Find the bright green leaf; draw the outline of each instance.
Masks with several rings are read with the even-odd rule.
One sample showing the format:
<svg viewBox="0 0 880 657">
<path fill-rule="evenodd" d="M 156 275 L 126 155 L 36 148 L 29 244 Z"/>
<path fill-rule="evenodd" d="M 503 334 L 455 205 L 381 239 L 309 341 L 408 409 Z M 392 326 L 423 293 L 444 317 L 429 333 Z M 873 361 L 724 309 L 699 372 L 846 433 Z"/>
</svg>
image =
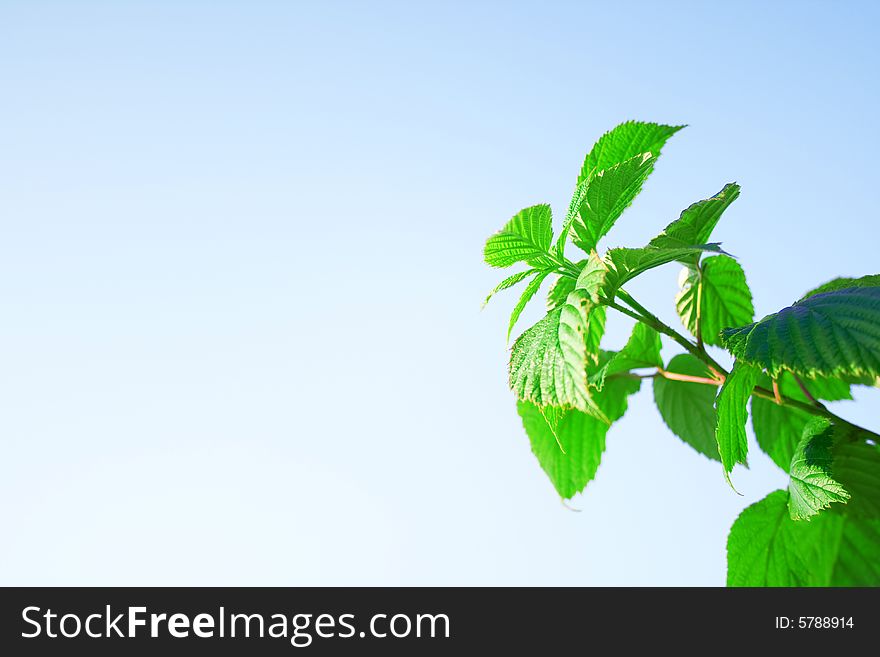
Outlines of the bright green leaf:
<svg viewBox="0 0 880 657">
<path fill-rule="evenodd" d="M 790 466 L 789 498 L 788 506 L 792 520 L 809 519 L 835 502 L 846 504 L 851 495 L 832 474 L 833 454 L 833 431 L 829 422 L 821 418 L 817 418 L 806 426 L 803 437 L 796 450 Z"/>
<path fill-rule="evenodd" d="M 487 296 L 482 305 L 485 307 L 493 296 L 497 293 L 513 286 L 539 271 L 535 269 L 529 269 L 524 271 L 516 273 L 506 278 L 497 285 Z M 574 279 L 570 279 L 574 283 Z"/>
<path fill-rule="evenodd" d="M 599 466 L 609 425 L 591 416 L 576 410 L 542 409 L 529 402 L 519 401 L 518 409 L 534 453 L 543 469 L 562 498 L 569 499 L 582 490 L 594 477 Z M 622 379 L 610 383 L 595 399 L 605 415 L 612 421 L 619 419 L 626 412 L 627 396 L 638 391 L 640 380 Z"/>
<path fill-rule="evenodd" d="M 810 297 L 752 324 L 722 331 L 722 342 L 737 358 L 764 368 L 773 377 L 785 369 L 804 376 L 880 375 L 880 287 L 865 287 L 837 290 Z"/>
<path fill-rule="evenodd" d="M 787 491 L 778 490 L 745 509 L 734 523 L 728 538 L 728 570 L 727 583 L 731 586 L 880 586 L 880 519 L 857 516 L 850 512 L 851 505 L 833 507 L 807 522 L 792 520 L 788 511 L 789 495 Z"/>
<path fill-rule="evenodd" d="M 650 152 L 656 159 L 667 140 L 685 126 L 672 126 L 642 122 L 630 121 L 621 124 L 604 134 L 596 143 L 586 157 L 578 178 L 578 184 L 586 180 L 595 172 L 603 170 L 630 159 L 640 154 Z"/>
<path fill-rule="evenodd" d="M 604 306 L 594 306 L 590 312 L 586 337 L 586 350 L 589 365 L 597 362 L 601 341 L 604 333 L 606 322 L 606 310 Z"/>
<path fill-rule="evenodd" d="M 826 586 L 832 577 L 837 545 L 839 545 L 843 522 L 842 517 L 825 514 L 812 522 L 796 522 L 791 519 L 787 508 L 789 495 L 785 490 L 777 490 L 744 510 L 733 524 L 727 541 L 728 565 L 727 586 Z"/>
<path fill-rule="evenodd" d="M 740 187 L 734 183 L 726 184 L 719 193 L 712 197 L 693 204 L 684 210 L 678 219 L 667 226 L 662 233 L 653 239 L 649 244 L 661 248 L 672 248 L 708 242 L 715 227 L 724 211 L 739 197 Z M 689 264 L 696 265 L 700 254 L 690 254 L 681 259 Z"/>
<path fill-rule="evenodd" d="M 509 340 L 514 327 L 522 312 L 530 300 L 535 296 L 544 280 L 550 272 L 542 272 L 535 277 L 524 290 L 518 302 L 512 312 L 509 322 L 507 338 Z"/>
<path fill-rule="evenodd" d="M 582 295 L 586 295 L 586 299 L 581 298 L 579 302 L 582 307 L 588 309 L 588 328 L 586 336 L 587 352 L 588 359 L 592 363 L 596 363 L 601 340 L 604 334 L 606 319 L 606 312 L 604 307 L 600 305 L 600 294 L 605 285 L 607 270 L 602 261 L 594 251 L 587 259 L 579 275 L 575 285 L 575 291 Z"/>
<path fill-rule="evenodd" d="M 721 250 L 716 244 L 705 244 L 684 247 L 670 248 L 647 247 L 639 248 L 618 248 L 610 249 L 606 254 L 604 261 L 607 272 L 601 292 L 601 296 L 608 300 L 612 299 L 618 289 L 627 282 L 650 269 L 672 262 L 690 254 L 710 251 L 717 252 Z"/>
<path fill-rule="evenodd" d="M 593 415 L 601 419 L 606 419 L 596 406 L 587 385 L 586 368 L 588 362 L 596 358 L 601 331 L 591 330 L 593 312 L 598 302 L 597 290 L 601 286 L 604 271 L 598 268 L 578 278 L 575 290 L 568 295 L 566 302 L 549 313 L 535 325 L 522 334 L 513 345 L 510 363 L 510 386 L 519 399 L 532 402 L 539 406 L 571 407 Z M 601 318 L 604 328 L 604 314 Z"/>
<path fill-rule="evenodd" d="M 654 399 L 661 416 L 672 432 L 700 453 L 714 460 L 720 460 L 715 436 L 716 422 L 715 400 L 718 389 L 714 386 L 700 383 L 673 380 L 658 376 L 653 379 Z M 711 379 L 711 374 L 703 363 L 692 354 L 680 354 L 672 358 L 665 370 L 672 373 Z"/>
<path fill-rule="evenodd" d="M 561 260 L 564 254 L 566 243 L 574 222 L 579 218 L 579 210 L 585 199 L 589 180 L 585 180 L 578 183 L 572 198 L 558 238 L 555 247 L 556 254 Z"/>
<path fill-rule="evenodd" d="M 548 253 L 552 240 L 552 213 L 549 205 L 537 205 L 523 210 L 513 217 L 501 230 L 490 237 L 485 244 L 484 253 L 485 262 L 494 267 L 507 267 L 519 262 L 525 262 L 534 267 L 541 268 L 551 268 L 555 265 Z"/>
<path fill-rule="evenodd" d="M 718 396 L 716 404 L 717 417 L 716 440 L 725 475 L 731 471 L 736 463 L 747 465 L 748 444 L 745 429 L 747 415 L 747 403 L 754 387 L 759 373 L 757 369 L 740 361 L 736 361 Z"/>
<path fill-rule="evenodd" d="M 513 345 L 510 363 L 510 386 L 518 399 L 531 401 L 539 406 L 552 406 L 571 407 L 586 411 L 595 407 L 587 387 L 585 370 L 586 354 L 584 334 L 588 325 L 578 310 L 566 303 L 551 312 L 520 336 Z"/>
<path fill-rule="evenodd" d="M 684 326 L 694 335 L 698 335 L 698 316 L 700 333 L 704 343 L 720 346 L 720 331 L 725 328 L 739 326 L 752 321 L 754 316 L 751 293 L 746 282 L 745 273 L 737 262 L 728 256 L 720 255 L 707 258 L 695 266 L 689 266 L 684 269 L 679 281 L 680 290 L 675 300 L 676 308 Z"/>
<path fill-rule="evenodd" d="M 578 210 L 579 218 L 575 220 L 572 226 L 576 235 L 575 244 L 586 252 L 592 251 L 600 240 L 611 228 L 626 208 L 630 205 L 641 189 L 643 183 L 651 171 L 656 158 L 652 157 L 650 153 L 645 153 L 598 172 L 589 179 L 583 198 Z"/>
</svg>

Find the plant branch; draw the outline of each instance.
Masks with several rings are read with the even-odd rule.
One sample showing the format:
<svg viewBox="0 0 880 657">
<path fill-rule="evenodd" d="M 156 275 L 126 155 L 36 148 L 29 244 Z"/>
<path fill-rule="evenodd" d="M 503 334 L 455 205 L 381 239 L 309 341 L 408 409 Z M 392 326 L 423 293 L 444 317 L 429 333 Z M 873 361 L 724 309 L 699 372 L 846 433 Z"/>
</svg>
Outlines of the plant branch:
<svg viewBox="0 0 880 657">
<path fill-rule="evenodd" d="M 707 377 L 702 377 L 667 371 L 661 368 L 658 368 L 657 374 L 662 377 L 671 380 L 717 386 L 722 385 L 724 381 L 719 379 Z"/>
<path fill-rule="evenodd" d="M 672 339 L 704 363 L 718 376 L 717 380 L 708 378 L 700 382 L 718 386 L 729 373 L 715 361 L 708 353 L 667 325 L 640 304 L 621 288 L 617 293 L 620 298 L 633 308 L 629 308 L 612 301 L 608 303 L 610 307 L 636 320 L 644 323 Z M 821 404 L 806 403 L 780 394 L 778 396 L 771 390 L 757 385 L 751 393 L 755 396 L 779 403 L 777 399 L 784 405 L 821 417 L 849 425 L 851 424 L 842 418 L 829 411 Z M 664 376 L 659 369 L 656 375 Z"/>
<path fill-rule="evenodd" d="M 853 426 L 851 423 L 829 411 L 823 406 L 818 406 L 804 402 L 781 395 L 780 398 L 783 406 L 787 406 L 801 410 L 813 415 L 815 415 Z M 776 397 L 772 390 L 760 386 L 756 386 L 753 391 L 752 395 L 765 399 L 776 402 Z"/>
<path fill-rule="evenodd" d="M 633 309 L 625 308 L 612 301 L 609 305 L 619 311 L 647 324 L 659 332 L 671 338 L 689 352 L 709 366 L 719 378 L 724 378 L 729 373 L 702 348 L 693 343 L 674 329 L 666 324 L 634 299 L 630 294 L 620 288 L 616 294 Z"/>
</svg>

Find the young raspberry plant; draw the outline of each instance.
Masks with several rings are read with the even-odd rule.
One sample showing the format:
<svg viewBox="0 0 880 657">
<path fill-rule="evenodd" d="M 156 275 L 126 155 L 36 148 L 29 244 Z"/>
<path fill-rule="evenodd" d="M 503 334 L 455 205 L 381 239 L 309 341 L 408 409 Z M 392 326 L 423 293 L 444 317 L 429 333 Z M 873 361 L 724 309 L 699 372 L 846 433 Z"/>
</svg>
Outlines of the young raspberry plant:
<svg viewBox="0 0 880 657">
<path fill-rule="evenodd" d="M 522 312 L 548 278 L 553 280 L 547 296 L 547 314 L 513 342 L 509 365 L 509 384 L 534 454 L 560 496 L 566 500 L 583 491 L 599 469 L 608 428 L 625 415 L 629 396 L 639 391 L 644 380 L 651 379 L 657 410 L 672 433 L 703 455 L 718 462 L 728 484 L 735 465 L 745 465 L 748 453 L 746 426 L 749 413 L 757 443 L 789 477 L 788 489 L 777 490 L 744 510 L 734 523 L 727 540 L 728 586 L 880 586 L 880 436 L 831 413 L 822 402 L 852 398 L 852 386 L 880 386 L 880 275 L 835 279 L 809 291 L 791 305 L 754 322 L 752 296 L 740 263 L 709 239 L 716 225 L 741 191 L 731 182 L 714 195 L 691 205 L 643 247 L 599 250 L 599 243 L 640 192 L 667 140 L 684 127 L 629 121 L 604 134 L 585 157 L 567 213 L 555 241 L 549 205 L 524 208 L 486 241 L 483 258 L 493 268 L 525 267 L 502 281 L 489 296 L 528 281 L 509 320 L 508 338 Z M 674 304 L 687 335 L 666 324 L 625 290 L 627 283 L 651 270 L 675 261 L 683 267 Z M 601 348 L 607 311 L 623 313 L 637 322 L 627 343 L 617 352 Z M 730 370 L 718 363 L 707 350 L 707 345 L 726 349 L 734 359 Z M 664 339 L 683 350 L 665 363 L 660 354 Z M 569 242 L 582 252 L 574 260 L 567 257 Z"/>
</svg>

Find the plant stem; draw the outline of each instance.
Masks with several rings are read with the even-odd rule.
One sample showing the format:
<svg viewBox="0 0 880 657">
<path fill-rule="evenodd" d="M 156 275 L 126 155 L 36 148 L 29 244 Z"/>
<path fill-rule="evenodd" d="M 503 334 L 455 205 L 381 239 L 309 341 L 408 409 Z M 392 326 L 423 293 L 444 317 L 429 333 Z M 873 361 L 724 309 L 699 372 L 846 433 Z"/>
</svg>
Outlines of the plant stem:
<svg viewBox="0 0 880 657">
<path fill-rule="evenodd" d="M 661 333 L 668 336 L 709 367 L 720 378 L 716 379 L 705 378 L 701 381 L 690 381 L 697 383 L 702 383 L 719 386 L 729 373 L 709 355 L 704 348 L 699 347 L 670 327 L 639 303 L 630 295 L 620 288 L 616 294 L 632 308 L 625 307 L 612 300 L 607 304 L 612 308 L 636 320 L 644 323 Z M 824 406 L 802 402 L 780 394 L 777 396 L 773 391 L 757 385 L 753 390 L 752 394 L 757 397 L 779 402 L 783 405 L 798 409 L 811 414 L 852 426 L 849 422 L 827 410 Z M 669 373 L 663 374 L 664 370 L 658 369 L 657 375 L 668 377 Z M 698 379 L 702 377 L 693 377 Z"/>
<path fill-rule="evenodd" d="M 823 417 L 852 426 L 850 423 L 829 411 L 823 406 L 818 406 L 806 403 L 781 395 L 780 398 L 783 405 L 798 409 L 817 416 Z M 760 386 L 756 386 L 753 391 L 754 396 L 776 402 L 776 397 L 772 390 Z"/>
<path fill-rule="evenodd" d="M 803 393 L 813 404 L 817 406 L 824 407 L 810 392 L 802 380 L 798 375 L 792 373 L 793 377 Z"/>
<path fill-rule="evenodd" d="M 721 377 L 726 377 L 728 372 L 707 353 L 704 348 L 700 348 L 674 329 L 666 324 L 643 306 L 624 290 L 619 289 L 617 295 L 634 310 L 626 308 L 612 301 L 609 305 L 619 311 L 647 324 L 659 332 L 671 338 L 689 352 L 711 367 Z"/>
<path fill-rule="evenodd" d="M 713 378 L 696 376 L 671 372 L 658 368 L 657 374 L 662 377 L 671 380 L 686 382 L 697 383 L 709 385 L 719 386 L 723 384 L 723 380 Z"/>
</svg>

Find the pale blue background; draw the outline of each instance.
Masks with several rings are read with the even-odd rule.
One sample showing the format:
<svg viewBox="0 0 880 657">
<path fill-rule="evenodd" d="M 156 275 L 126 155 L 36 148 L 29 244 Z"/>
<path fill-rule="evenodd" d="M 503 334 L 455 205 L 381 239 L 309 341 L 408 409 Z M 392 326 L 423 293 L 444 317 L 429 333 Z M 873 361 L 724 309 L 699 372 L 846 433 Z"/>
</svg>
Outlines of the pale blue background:
<svg viewBox="0 0 880 657">
<path fill-rule="evenodd" d="M 670 142 L 644 192 L 606 243 L 639 246 L 688 205 L 737 179 L 744 191 L 715 234 L 748 270 L 759 315 L 774 311 L 834 275 L 878 271 L 878 12 L 875 3 L 429 3 L 4 2 L 0 8 L 0 460 L 0 584 L 571 584 L 718 585 L 724 583 L 726 530 L 743 506 L 786 482 L 783 474 L 753 448 L 750 469 L 733 473 L 743 498 L 728 489 L 719 469 L 662 428 L 647 384 L 624 420 L 613 428 L 599 476 L 567 511 L 532 457 L 506 386 L 504 332 L 512 294 L 479 313 L 480 300 L 502 275 L 481 264 L 482 240 L 521 207 L 544 201 L 564 210 L 585 152 L 600 133 L 627 118 L 691 124 Z M 673 324 L 676 268 L 670 265 L 633 286 L 633 292 Z M 840 413 L 877 429 L 878 391 L 862 391 L 863 407 L 841 403 Z M 613 321 L 608 345 L 623 344 L 629 323 Z"/>
</svg>

